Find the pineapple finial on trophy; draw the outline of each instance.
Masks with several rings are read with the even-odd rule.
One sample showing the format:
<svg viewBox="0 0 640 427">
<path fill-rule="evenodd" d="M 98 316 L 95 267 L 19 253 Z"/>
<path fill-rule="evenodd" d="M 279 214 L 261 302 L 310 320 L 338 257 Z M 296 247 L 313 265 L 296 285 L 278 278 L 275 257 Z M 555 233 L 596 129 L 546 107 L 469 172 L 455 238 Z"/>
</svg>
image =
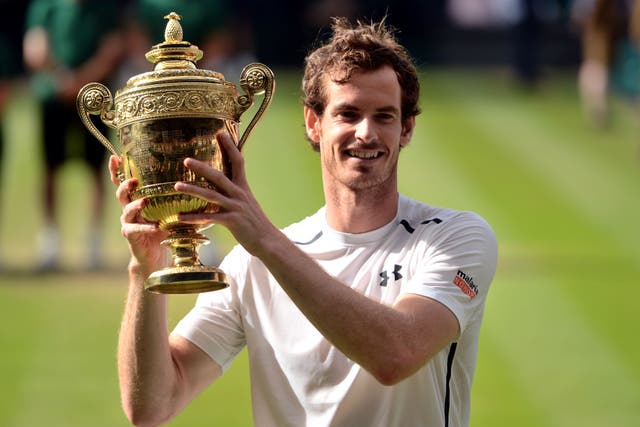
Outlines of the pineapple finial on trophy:
<svg viewBox="0 0 640 427">
<path fill-rule="evenodd" d="M 187 41 L 183 41 L 183 30 L 180 22 L 181 16 L 174 11 L 163 17 L 168 20 L 164 33 L 165 41 L 154 46 L 146 55 L 147 60 L 153 63 L 155 70 L 172 69 L 195 69 L 195 62 L 202 58 L 203 52 L 196 46 Z"/>
<path fill-rule="evenodd" d="M 171 12 L 163 18 L 169 20 L 165 28 L 164 36 L 167 43 L 178 42 L 183 42 L 183 31 L 180 22 L 181 16 L 175 12 Z"/>
</svg>

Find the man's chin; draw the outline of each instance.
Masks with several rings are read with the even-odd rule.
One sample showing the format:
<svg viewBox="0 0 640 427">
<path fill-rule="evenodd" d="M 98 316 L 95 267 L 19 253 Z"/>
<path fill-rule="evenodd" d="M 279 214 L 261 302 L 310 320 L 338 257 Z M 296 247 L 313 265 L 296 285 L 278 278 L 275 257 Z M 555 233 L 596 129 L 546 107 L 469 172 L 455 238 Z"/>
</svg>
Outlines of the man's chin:
<svg viewBox="0 0 640 427">
<path fill-rule="evenodd" d="M 377 191 L 383 188 L 388 181 L 388 180 L 383 177 L 377 176 L 363 175 L 353 177 L 346 182 L 347 187 L 354 191 L 376 190 Z"/>
</svg>

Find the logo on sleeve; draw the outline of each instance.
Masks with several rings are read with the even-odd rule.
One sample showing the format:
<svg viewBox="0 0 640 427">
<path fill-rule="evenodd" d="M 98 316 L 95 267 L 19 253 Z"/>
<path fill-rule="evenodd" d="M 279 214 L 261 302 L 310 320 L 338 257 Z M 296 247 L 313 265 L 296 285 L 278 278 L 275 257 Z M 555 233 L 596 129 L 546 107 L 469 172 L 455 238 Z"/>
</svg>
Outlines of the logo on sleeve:
<svg viewBox="0 0 640 427">
<path fill-rule="evenodd" d="M 478 291 L 478 287 L 474 283 L 473 278 L 462 271 L 458 270 L 453 280 L 453 284 L 462 290 L 463 294 L 464 293 L 472 299 L 477 295 Z"/>
</svg>

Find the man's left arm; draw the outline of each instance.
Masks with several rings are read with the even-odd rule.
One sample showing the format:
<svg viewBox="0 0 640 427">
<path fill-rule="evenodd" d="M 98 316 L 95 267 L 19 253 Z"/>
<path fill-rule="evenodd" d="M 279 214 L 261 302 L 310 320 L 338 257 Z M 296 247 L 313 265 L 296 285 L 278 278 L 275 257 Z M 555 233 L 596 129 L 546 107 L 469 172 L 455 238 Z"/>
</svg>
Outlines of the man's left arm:
<svg viewBox="0 0 640 427">
<path fill-rule="evenodd" d="M 432 299 L 416 295 L 404 295 L 391 307 L 379 303 L 360 294 L 330 275 L 287 238 L 266 216 L 250 190 L 244 170 L 244 160 L 227 135 L 223 135 L 217 139 L 230 158 L 233 176 L 229 179 L 221 172 L 208 167 L 206 163 L 190 159 L 185 160 L 185 166 L 212 183 L 218 191 L 213 191 L 184 183 L 176 183 L 176 190 L 203 198 L 222 207 L 220 212 L 213 214 L 209 213 L 181 215 L 180 221 L 209 223 L 213 221 L 226 227 L 246 250 L 261 260 L 296 305 L 323 335 L 342 352 L 372 374 L 384 385 L 394 384 L 411 375 L 459 335 L 458 319 L 446 306 Z"/>
<path fill-rule="evenodd" d="M 323 335 L 344 354 L 367 370 L 383 385 L 392 385 L 412 375 L 459 335 L 458 319 L 446 306 L 433 299 L 413 294 L 402 295 L 393 306 L 386 306 L 370 299 L 332 277 L 285 237 L 273 234 L 261 252 L 257 254 L 296 305 Z"/>
</svg>

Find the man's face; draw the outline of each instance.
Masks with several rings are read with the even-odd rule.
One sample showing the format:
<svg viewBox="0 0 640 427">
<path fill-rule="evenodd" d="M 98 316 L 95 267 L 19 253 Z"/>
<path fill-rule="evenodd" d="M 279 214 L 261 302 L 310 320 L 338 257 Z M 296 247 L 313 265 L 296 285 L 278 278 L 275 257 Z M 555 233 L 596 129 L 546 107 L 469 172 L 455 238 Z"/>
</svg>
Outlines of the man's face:
<svg viewBox="0 0 640 427">
<path fill-rule="evenodd" d="M 386 66 L 374 71 L 354 73 L 349 81 L 343 84 L 338 84 L 325 77 L 325 90 L 327 102 L 324 114 L 320 118 L 311 110 L 305 108 L 305 119 L 307 134 L 312 141 L 318 142 L 319 146 L 325 186 L 329 185 L 329 189 L 344 186 L 353 191 L 388 185 L 390 190 L 395 192 L 397 188 L 397 164 L 400 147 L 409 144 L 416 118 L 410 118 L 403 123 L 401 113 L 401 89 L 395 73 L 391 67 Z"/>
</svg>

